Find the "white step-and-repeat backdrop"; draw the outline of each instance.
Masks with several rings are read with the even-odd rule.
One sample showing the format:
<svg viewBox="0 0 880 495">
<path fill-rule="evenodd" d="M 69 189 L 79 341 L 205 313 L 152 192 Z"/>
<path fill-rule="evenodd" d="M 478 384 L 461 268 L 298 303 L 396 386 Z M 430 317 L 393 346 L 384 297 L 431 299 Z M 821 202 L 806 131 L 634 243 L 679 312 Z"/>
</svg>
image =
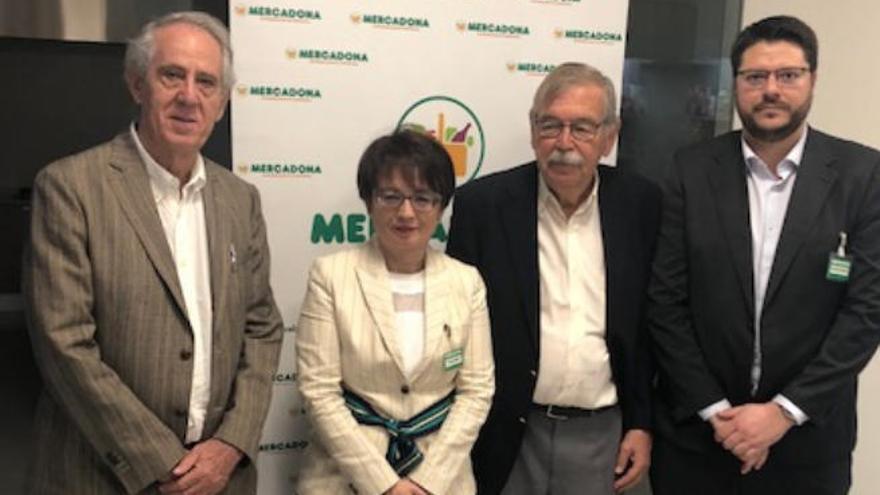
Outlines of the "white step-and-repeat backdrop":
<svg viewBox="0 0 880 495">
<path fill-rule="evenodd" d="M 414 125 L 439 140 L 451 155 L 460 185 L 478 176 L 531 160 L 528 119 L 532 96 L 542 77 L 558 63 L 570 60 L 588 62 L 605 72 L 619 89 L 622 76 L 628 0 L 511 0 L 231 1 L 230 20 L 238 81 L 232 93 L 232 139 L 234 172 L 260 188 L 272 256 L 272 285 L 287 328 L 273 400 L 261 445 L 260 494 L 292 493 L 300 458 L 309 441 L 308 422 L 297 394 L 293 334 L 312 258 L 366 241 L 370 235 L 369 219 L 356 191 L 355 176 L 359 155 L 372 140 L 402 124 Z M 440 246 L 445 240 L 449 211 L 434 237 Z"/>
</svg>

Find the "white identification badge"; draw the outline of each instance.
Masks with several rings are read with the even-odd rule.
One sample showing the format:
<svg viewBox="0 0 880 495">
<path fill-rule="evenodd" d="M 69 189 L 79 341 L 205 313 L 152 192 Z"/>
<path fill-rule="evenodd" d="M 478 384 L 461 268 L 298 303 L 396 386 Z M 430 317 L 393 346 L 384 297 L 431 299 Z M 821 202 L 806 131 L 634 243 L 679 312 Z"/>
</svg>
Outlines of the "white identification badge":
<svg viewBox="0 0 880 495">
<path fill-rule="evenodd" d="M 835 282 L 845 282 L 849 280 L 850 273 L 852 265 L 852 257 L 847 255 L 845 251 L 846 246 L 847 236 L 845 232 L 841 232 L 839 245 L 836 251 L 829 254 L 829 259 L 826 271 L 826 279 Z"/>
<path fill-rule="evenodd" d="M 448 352 L 443 355 L 443 365 L 444 371 L 450 371 L 458 368 L 462 366 L 463 362 L 463 350 L 459 348 Z"/>
</svg>

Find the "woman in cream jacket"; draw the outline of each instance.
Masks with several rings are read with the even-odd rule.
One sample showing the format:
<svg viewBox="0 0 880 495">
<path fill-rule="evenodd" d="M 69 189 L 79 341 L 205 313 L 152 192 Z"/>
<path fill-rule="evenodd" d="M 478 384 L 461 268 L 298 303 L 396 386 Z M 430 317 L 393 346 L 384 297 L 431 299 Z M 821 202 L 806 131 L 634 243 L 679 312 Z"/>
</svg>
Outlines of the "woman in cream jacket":
<svg viewBox="0 0 880 495">
<path fill-rule="evenodd" d="M 358 169 L 358 187 L 376 231 L 371 241 L 357 248 L 320 258 L 313 264 L 296 334 L 298 381 L 314 431 L 297 484 L 298 495 L 368 494 L 373 495 L 471 495 L 476 493 L 469 453 L 489 409 L 494 386 L 494 372 L 484 285 L 477 271 L 427 246 L 456 186 L 451 161 L 443 148 L 434 139 L 409 131 L 399 131 L 374 141 L 363 154 Z"/>
</svg>

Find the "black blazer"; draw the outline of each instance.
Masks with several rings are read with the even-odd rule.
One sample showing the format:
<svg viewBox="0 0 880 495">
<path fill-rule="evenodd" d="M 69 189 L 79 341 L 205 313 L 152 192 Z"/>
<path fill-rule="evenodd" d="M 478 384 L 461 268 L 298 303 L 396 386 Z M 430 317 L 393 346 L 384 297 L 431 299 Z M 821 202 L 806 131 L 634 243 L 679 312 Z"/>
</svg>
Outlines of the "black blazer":
<svg viewBox="0 0 880 495">
<path fill-rule="evenodd" d="M 539 286 L 537 232 L 537 202 L 538 184 L 537 165 L 533 162 L 508 170 L 490 175 L 463 186 L 456 193 L 447 247 L 449 254 L 478 268 L 486 284 L 493 339 L 496 376 L 496 391 L 491 411 L 476 443 L 472 456 L 479 494 L 498 494 L 505 484 L 518 452 L 536 381 L 539 364 Z M 660 194 L 658 188 L 646 180 L 610 167 L 599 166 L 599 204 L 606 264 L 607 340 L 613 374 L 622 410 L 624 431 L 634 428 L 651 429 L 650 380 L 653 372 L 643 310 L 655 240 L 660 218 Z"/>
<path fill-rule="evenodd" d="M 858 374 L 870 359 L 880 340 L 880 152 L 838 139 L 810 129 L 777 248 L 762 311 L 762 375 L 756 395 L 751 397 L 750 382 L 754 328 L 753 267 L 745 165 L 738 131 L 678 152 L 664 191 L 664 212 L 650 292 L 650 323 L 660 373 L 657 430 L 666 439 L 691 450 L 724 453 L 712 438 L 711 427 L 697 416 L 699 410 L 725 397 L 735 404 L 770 401 L 776 394 L 783 394 L 811 418 L 805 425 L 793 428 L 771 451 L 770 462 L 785 464 L 815 463 L 849 456 L 855 442 L 855 402 Z M 837 249 L 840 231 L 848 234 L 847 252 L 854 257 L 849 282 L 830 282 L 825 276 L 830 253 Z"/>
</svg>

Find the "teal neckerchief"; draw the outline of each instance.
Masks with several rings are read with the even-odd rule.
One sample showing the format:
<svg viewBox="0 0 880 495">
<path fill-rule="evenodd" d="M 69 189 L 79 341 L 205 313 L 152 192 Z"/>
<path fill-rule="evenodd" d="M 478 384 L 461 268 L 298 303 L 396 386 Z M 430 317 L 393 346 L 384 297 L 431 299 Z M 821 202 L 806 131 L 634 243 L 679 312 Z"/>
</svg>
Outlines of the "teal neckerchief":
<svg viewBox="0 0 880 495">
<path fill-rule="evenodd" d="M 368 425 L 380 426 L 386 429 L 390 437 L 389 445 L 386 454 L 386 459 L 399 476 L 405 476 L 418 466 L 422 461 L 424 456 L 418 448 L 414 440 L 438 430 L 446 418 L 454 402 L 455 390 L 406 421 L 400 421 L 386 418 L 378 414 L 369 403 L 353 392 L 343 388 L 343 397 L 346 405 L 358 423 Z"/>
</svg>

